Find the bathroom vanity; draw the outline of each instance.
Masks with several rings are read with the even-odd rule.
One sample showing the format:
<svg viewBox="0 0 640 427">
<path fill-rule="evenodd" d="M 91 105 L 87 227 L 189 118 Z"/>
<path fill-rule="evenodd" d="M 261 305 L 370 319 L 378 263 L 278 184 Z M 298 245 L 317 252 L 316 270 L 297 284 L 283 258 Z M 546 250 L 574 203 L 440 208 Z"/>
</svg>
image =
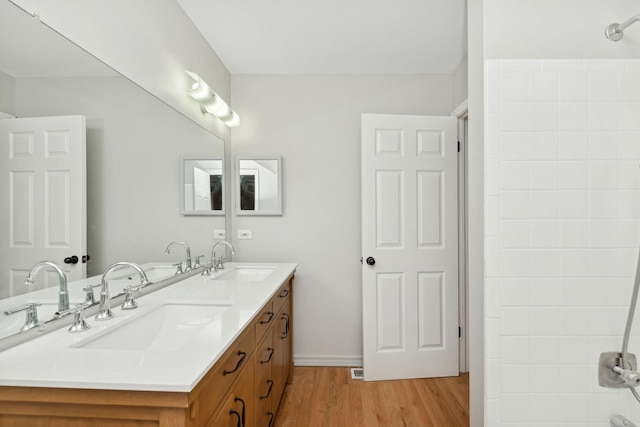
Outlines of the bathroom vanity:
<svg viewBox="0 0 640 427">
<path fill-rule="evenodd" d="M 296 264 L 250 264 L 227 263 L 225 269 L 208 276 L 196 275 L 138 299 L 139 308 L 135 310 L 114 309 L 115 318 L 100 323 L 89 316 L 90 330 L 72 335 L 64 328 L 0 353 L 0 426 L 165 426 L 169 427 L 198 426 L 268 427 L 272 424 L 286 384 L 292 378 L 292 293 Z"/>
</svg>

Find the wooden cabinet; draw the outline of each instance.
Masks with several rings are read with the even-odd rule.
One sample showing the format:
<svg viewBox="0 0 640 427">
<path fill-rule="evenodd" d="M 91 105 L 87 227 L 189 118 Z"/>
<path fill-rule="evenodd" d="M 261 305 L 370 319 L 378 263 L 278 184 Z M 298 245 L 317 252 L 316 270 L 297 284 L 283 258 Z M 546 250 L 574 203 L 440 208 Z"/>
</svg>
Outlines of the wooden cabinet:
<svg viewBox="0 0 640 427">
<path fill-rule="evenodd" d="M 4 427 L 18 427 L 30 425 L 45 425 L 49 427 L 79 427 L 99 425 L 103 427 L 203 427 L 270 427 L 277 411 L 286 383 L 291 379 L 292 367 L 292 278 L 289 278 L 253 319 L 191 392 L 120 391 L 116 390 L 64 389 L 33 387 L 0 387 L 0 425 Z"/>
<path fill-rule="evenodd" d="M 256 417 L 256 427 L 270 427 L 275 417 L 285 386 L 288 381 L 290 372 L 291 346 L 290 334 L 291 330 L 290 314 L 291 296 L 291 282 L 289 281 L 280 288 L 269 305 L 274 316 L 269 316 L 270 325 L 261 338 L 257 336 L 259 341 L 257 345 L 258 349 L 256 353 L 258 358 L 256 374 L 255 395 L 257 412 Z"/>
<path fill-rule="evenodd" d="M 231 388 L 221 408 L 215 413 L 210 421 L 205 425 L 208 427 L 248 427 L 255 426 L 255 420 L 254 418 L 255 410 L 253 397 L 254 393 L 254 378 L 255 364 L 252 359 L 243 370 L 237 381 Z"/>
</svg>

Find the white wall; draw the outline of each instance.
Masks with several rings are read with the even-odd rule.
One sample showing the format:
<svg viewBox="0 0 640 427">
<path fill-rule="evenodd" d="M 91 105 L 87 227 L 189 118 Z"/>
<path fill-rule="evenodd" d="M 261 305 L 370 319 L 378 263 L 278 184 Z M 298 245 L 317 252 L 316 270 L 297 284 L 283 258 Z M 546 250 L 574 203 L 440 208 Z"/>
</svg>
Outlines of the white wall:
<svg viewBox="0 0 640 427">
<path fill-rule="evenodd" d="M 0 71 L 0 113 L 4 113 L 12 115 L 15 115 L 15 91 L 14 86 L 15 86 L 13 77 L 6 74 Z"/>
<path fill-rule="evenodd" d="M 237 260 L 299 262 L 295 283 L 295 303 L 294 356 L 297 364 L 361 364 L 362 350 L 360 235 L 360 114 L 368 113 L 448 115 L 452 109 L 452 75 L 421 75 L 417 76 L 232 76 L 232 101 L 244 124 L 232 131 L 232 155 L 281 155 L 283 159 L 284 194 L 283 217 L 246 217 L 230 216 L 233 230 L 248 229 L 253 231 L 253 240 L 233 240 Z"/>
<path fill-rule="evenodd" d="M 214 52 L 175 0 L 138 0 L 134 2 L 123 0 L 89 0 L 85 1 L 63 0 L 53 2 L 46 0 L 11 0 L 30 13 L 39 15 L 40 20 L 151 93 L 208 129 L 224 140 L 228 140 L 229 129 L 210 115 L 203 115 L 197 103 L 185 94 L 185 90 L 192 83 L 185 73 L 186 69 L 197 73 L 221 96 L 228 101 L 230 97 L 230 74 Z"/>
<path fill-rule="evenodd" d="M 468 92 L 469 108 L 467 156 L 468 166 L 468 268 L 468 313 L 469 337 L 470 427 L 484 427 L 485 412 L 484 403 L 484 276 L 484 186 L 483 178 L 484 172 L 484 112 L 483 108 L 484 102 L 483 50 L 484 36 L 483 0 L 468 1 L 468 67 L 469 73 Z"/>
<path fill-rule="evenodd" d="M 634 58 L 638 56 L 640 41 L 638 25 L 629 28 L 622 41 L 615 43 L 608 41 L 604 36 L 604 28 L 614 22 L 622 22 L 634 15 L 640 13 L 637 0 L 561 0 L 484 0 L 484 52 L 486 58 L 504 59 L 509 58 L 515 59 L 546 58 L 552 59 L 573 58 Z"/>
<path fill-rule="evenodd" d="M 89 264 L 89 275 L 100 274 L 111 263 L 122 260 L 139 262 L 185 260 L 184 251 L 175 250 L 169 255 L 164 255 L 164 247 L 173 240 L 184 240 L 192 246 L 192 255 L 208 254 L 213 243 L 213 230 L 225 228 L 225 217 L 184 217 L 179 214 L 179 156 L 190 155 L 221 156 L 224 150 L 223 142 L 188 119 L 122 77 L 105 78 L 55 79 L 16 79 L 16 112 L 19 117 L 77 114 L 87 116 L 87 198 L 88 250 L 92 258 Z"/>
<path fill-rule="evenodd" d="M 487 281 L 486 319 L 487 333 L 485 338 L 487 371 L 485 393 L 486 426 L 516 425 L 594 425 L 607 425 L 607 414 L 620 409 L 632 411 L 626 414 L 638 422 L 637 404 L 628 393 L 617 393 L 594 385 L 595 375 L 593 360 L 600 352 L 620 346 L 622 330 L 625 321 L 622 307 L 602 307 L 597 304 L 627 305 L 628 301 L 627 293 L 632 285 L 624 269 L 624 285 L 617 283 L 624 295 L 616 303 L 608 300 L 597 301 L 597 282 L 583 288 L 577 288 L 571 314 L 586 313 L 587 317 L 573 326 L 590 328 L 585 335 L 574 335 L 565 341 L 561 332 L 556 331 L 540 346 L 541 339 L 536 330 L 518 336 L 508 329 L 507 316 L 513 325 L 522 325 L 522 320 L 534 328 L 544 327 L 545 323 L 537 322 L 551 317 L 541 317 L 542 311 L 549 310 L 549 315 L 556 316 L 561 301 L 550 295 L 560 295 L 564 288 L 558 283 L 554 286 L 547 283 L 539 288 L 505 288 L 507 298 L 536 298 L 528 301 L 533 307 L 510 306 L 514 301 L 502 298 L 503 282 Z M 477 91 L 483 71 L 480 61 L 472 58 L 474 50 L 471 41 L 484 37 L 482 57 L 491 59 L 602 58 L 636 58 L 640 56 L 638 27 L 629 27 L 622 42 L 613 43 L 606 40 L 602 32 L 609 23 L 622 21 L 638 13 L 638 4 L 635 0 L 605 1 L 544 1 L 532 0 L 513 2 L 505 0 L 485 0 L 469 4 L 470 97 L 477 108 L 469 107 L 473 114 L 484 116 L 482 94 Z M 496 138 L 496 133 L 488 127 L 484 148 L 491 151 L 491 167 L 487 164 L 487 177 L 493 181 L 484 183 L 494 192 L 486 195 L 487 235 L 487 248 L 493 255 L 487 254 L 487 268 L 496 267 L 496 250 L 502 255 L 500 245 L 524 236 L 516 229 L 507 233 L 507 218 L 496 220 L 501 213 L 501 202 L 496 206 L 496 185 L 500 186 L 509 179 L 495 176 L 507 170 L 514 171 L 509 165 L 503 165 L 504 156 L 513 155 L 513 151 Z M 563 347 L 568 342 L 589 342 L 589 354 L 573 364 L 567 364 L 558 369 L 566 361 L 559 358 L 556 365 L 551 361 L 544 363 L 507 363 L 506 354 L 512 348 L 513 337 L 522 339 L 523 344 L 529 345 L 521 355 L 542 356 L 535 350 L 554 348 L 557 341 Z M 478 416 L 474 417 L 474 402 L 478 401 L 480 393 L 474 386 L 473 370 L 471 377 L 472 426 L 484 425 Z M 541 254 L 527 248 L 521 253 L 523 262 L 539 262 Z M 598 245 L 590 237 L 586 244 L 575 249 L 577 253 L 595 253 L 592 244 Z M 589 233 L 598 233 L 597 221 L 604 218 L 584 218 Z M 609 249 L 623 253 L 634 245 L 620 241 Z M 598 156 L 577 161 L 589 171 L 593 160 L 597 162 L 606 160 Z M 480 124 L 472 130 L 471 138 L 479 142 L 482 138 Z M 521 373 L 525 372 L 520 391 L 514 381 L 517 369 Z M 591 81 L 594 70 L 586 68 L 577 73 Z M 539 163 L 525 161 L 524 173 L 539 167 Z M 551 266 L 570 266 L 568 257 L 561 261 L 551 260 Z M 592 186 L 591 175 L 582 176 L 577 183 Z M 524 220 L 528 227 L 539 226 L 539 219 L 528 218 Z M 617 192 L 631 183 L 626 179 L 610 191 Z M 546 266 L 528 270 L 534 275 L 549 271 Z M 537 374 L 545 371 L 558 373 L 557 379 Z M 527 189 L 524 193 L 535 198 L 541 190 Z M 557 216 L 553 221 L 570 222 L 576 219 Z M 557 414 L 553 420 L 545 424 L 539 419 Z M 627 251 L 623 264 L 634 264 Z M 474 19 L 482 18 L 484 30 L 474 23 Z M 636 196 L 620 198 L 625 202 L 635 202 Z M 616 326 L 612 326 L 608 311 L 616 317 Z M 580 190 L 592 195 L 596 191 L 593 187 Z M 499 187 L 498 197 L 511 190 Z M 610 155 L 619 147 L 613 139 Z M 474 167 L 481 168 L 482 160 L 476 158 Z M 486 273 L 493 278 L 496 273 L 495 269 Z M 481 309 L 475 308 L 477 322 L 482 321 L 477 315 Z M 475 246 L 476 257 L 483 250 Z M 599 106 L 588 104 L 587 111 Z M 479 13 L 480 4 L 484 4 L 483 14 Z M 535 133 L 526 131 L 526 135 L 533 138 Z M 491 103 L 501 95 L 494 93 Z M 555 192 L 562 189 L 558 180 Z M 549 380 L 548 388 L 539 387 Z M 542 298 L 540 292 L 547 292 L 547 297 Z M 537 180 L 541 177 L 537 171 L 534 176 Z M 601 234 L 595 234 L 599 239 L 606 238 Z M 622 239 L 622 234 L 610 237 Z M 510 252 L 516 248 L 502 248 Z M 585 291 L 592 294 L 585 299 Z M 599 155 L 608 155 L 605 149 Z M 581 377 L 579 373 L 586 373 L 586 378 Z M 623 234 L 631 230 L 622 228 Z M 555 301 L 555 305 L 549 306 L 550 301 Z M 541 93 L 533 90 L 532 95 Z M 595 256 L 594 261 L 602 260 Z M 589 366 L 585 372 L 585 363 Z"/>
<path fill-rule="evenodd" d="M 453 84 L 453 103 L 454 107 L 458 106 L 464 101 L 468 99 L 468 58 L 469 57 L 465 56 L 452 72 Z"/>
</svg>

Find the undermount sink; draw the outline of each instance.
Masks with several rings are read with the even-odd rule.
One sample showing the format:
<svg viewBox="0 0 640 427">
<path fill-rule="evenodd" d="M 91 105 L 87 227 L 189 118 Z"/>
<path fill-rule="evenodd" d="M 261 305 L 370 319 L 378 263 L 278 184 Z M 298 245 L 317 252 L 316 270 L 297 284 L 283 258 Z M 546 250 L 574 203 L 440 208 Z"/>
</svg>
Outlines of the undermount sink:
<svg viewBox="0 0 640 427">
<path fill-rule="evenodd" d="M 214 279 L 244 282 L 262 281 L 274 271 L 275 267 L 234 267 L 234 268 L 217 276 Z"/>
<path fill-rule="evenodd" d="M 131 350 L 155 352 L 169 352 L 179 349 L 201 331 L 207 328 L 207 336 L 221 333 L 222 323 L 222 314 L 231 306 L 227 304 L 195 304 L 167 303 L 113 328 L 107 330 L 87 340 L 73 346 L 74 348 L 120 350 Z"/>
</svg>

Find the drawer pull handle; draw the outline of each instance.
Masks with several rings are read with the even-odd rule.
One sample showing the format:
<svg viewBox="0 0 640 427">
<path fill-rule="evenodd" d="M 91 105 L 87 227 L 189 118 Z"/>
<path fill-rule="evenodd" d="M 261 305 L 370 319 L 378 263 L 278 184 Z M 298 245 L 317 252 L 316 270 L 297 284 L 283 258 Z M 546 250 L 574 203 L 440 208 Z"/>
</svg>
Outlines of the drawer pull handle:
<svg viewBox="0 0 640 427">
<path fill-rule="evenodd" d="M 281 339 L 285 339 L 288 337 L 289 331 L 289 314 L 287 313 L 283 313 L 281 317 L 282 320 L 285 320 L 285 329 L 281 336 Z"/>
<path fill-rule="evenodd" d="M 269 363 L 272 358 L 272 357 L 274 353 L 274 348 L 270 347 L 266 349 L 269 350 L 270 353 L 267 359 L 265 360 L 261 360 L 260 363 L 263 364 Z"/>
<path fill-rule="evenodd" d="M 289 294 L 289 289 L 285 289 L 280 293 L 279 297 L 282 298 L 286 298 Z"/>
<path fill-rule="evenodd" d="M 237 427 L 243 427 L 241 423 L 241 415 L 236 410 L 232 409 L 229 412 L 230 415 L 234 415 L 237 416 Z"/>
<path fill-rule="evenodd" d="M 269 316 L 268 320 L 264 321 L 262 320 L 261 319 L 260 324 L 265 324 L 270 323 L 274 316 L 274 313 L 270 311 L 270 312 L 265 313 L 269 315 Z"/>
<path fill-rule="evenodd" d="M 271 394 L 274 382 L 274 381 L 269 379 L 269 380 L 266 381 L 269 383 L 269 387 L 267 392 L 266 395 L 261 395 L 260 398 L 261 400 L 264 399 L 268 398 L 270 395 Z"/>
<path fill-rule="evenodd" d="M 273 412 L 269 412 L 266 414 L 268 414 L 270 418 L 269 421 L 268 427 L 272 427 L 273 421 L 275 417 L 274 413 Z"/>
<path fill-rule="evenodd" d="M 238 397 L 235 397 L 234 401 L 237 402 L 241 402 L 242 406 L 241 418 L 242 422 L 240 426 L 245 427 L 246 423 L 245 418 L 245 410 L 246 406 L 244 400 Z"/>
<path fill-rule="evenodd" d="M 240 357 L 236 365 L 233 369 L 229 371 L 225 369 L 223 372 L 223 376 L 236 372 L 241 366 L 243 363 L 246 357 L 247 353 L 240 351 L 238 351 L 237 355 L 240 356 Z"/>
</svg>

